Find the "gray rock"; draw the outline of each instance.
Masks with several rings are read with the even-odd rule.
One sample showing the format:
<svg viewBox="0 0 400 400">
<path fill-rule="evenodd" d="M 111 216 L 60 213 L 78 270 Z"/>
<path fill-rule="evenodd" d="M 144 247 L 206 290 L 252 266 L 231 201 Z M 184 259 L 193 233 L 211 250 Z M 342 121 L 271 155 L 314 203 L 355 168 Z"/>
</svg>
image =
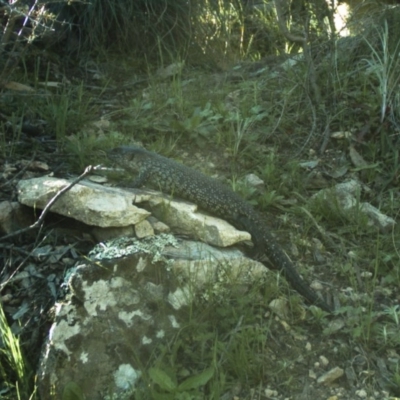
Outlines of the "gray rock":
<svg viewBox="0 0 400 400">
<path fill-rule="evenodd" d="M 217 250 L 200 243 L 179 241 L 177 247 L 168 245 L 168 240 L 164 240 L 165 247 L 158 245 L 162 256 L 142 251 L 117 260 L 105 260 L 95 263 L 79 264 L 69 279 L 70 297 L 55 305 L 56 315 L 42 358 L 38 375 L 39 392 L 42 400 L 62 398 L 63 389 L 72 382 L 80 388 L 87 400 L 97 400 L 112 392 L 118 399 L 131 394 L 141 375 L 141 369 L 148 361 L 157 342 L 167 343 L 187 319 L 188 309 L 196 298 L 204 295 L 204 285 L 218 281 L 223 291 L 223 271 L 228 270 L 226 276 L 232 279 L 232 268 L 237 276 L 248 277 L 248 285 L 267 271 L 263 265 L 245 258 L 238 250 Z M 166 234 L 160 239 L 153 237 L 140 242 L 168 239 Z"/>
<path fill-rule="evenodd" d="M 32 217 L 25 208 L 16 202 L 4 201 L 0 203 L 0 232 L 5 234 L 9 234 L 16 231 L 27 227 L 33 223 Z"/>
<path fill-rule="evenodd" d="M 126 226 L 138 223 L 145 219 L 150 213 L 133 205 L 131 197 L 126 191 L 113 188 L 110 188 L 86 181 L 81 181 L 64 194 L 52 207 L 51 211 L 77 220 L 93 226 L 110 227 Z M 18 182 L 18 198 L 19 202 L 28 206 L 43 209 L 47 204 L 56 194 L 60 190 L 67 186 L 70 182 L 69 180 L 47 177 L 28 179 Z"/>
<path fill-rule="evenodd" d="M 311 202 L 316 200 L 325 202 L 327 206 L 333 208 L 338 207 L 345 211 L 355 210 L 364 214 L 368 217 L 368 225 L 377 227 L 380 231 L 385 232 L 391 230 L 396 223 L 394 219 L 381 213 L 377 208 L 368 203 L 359 201 L 362 186 L 357 180 L 351 180 L 338 184 L 331 188 L 321 190 L 311 197 Z"/>
</svg>

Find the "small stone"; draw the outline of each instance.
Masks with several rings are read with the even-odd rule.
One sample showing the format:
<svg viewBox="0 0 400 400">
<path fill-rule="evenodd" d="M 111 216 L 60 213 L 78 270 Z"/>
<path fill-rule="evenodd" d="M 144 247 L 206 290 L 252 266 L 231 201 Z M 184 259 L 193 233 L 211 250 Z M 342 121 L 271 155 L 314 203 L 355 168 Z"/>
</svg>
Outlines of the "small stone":
<svg viewBox="0 0 400 400">
<path fill-rule="evenodd" d="M 282 325 L 286 332 L 289 332 L 291 329 L 290 325 L 285 321 L 280 321 L 281 325 Z"/>
<path fill-rule="evenodd" d="M 314 370 L 309 370 L 309 377 L 312 379 L 316 380 L 317 378 L 317 376 Z"/>
<path fill-rule="evenodd" d="M 244 179 L 245 183 L 252 187 L 257 188 L 262 188 L 264 185 L 264 181 L 254 174 L 249 174 L 244 177 Z"/>
<path fill-rule="evenodd" d="M 93 122 L 92 125 L 97 128 L 101 130 L 110 128 L 111 124 L 109 120 L 104 119 L 100 119 L 100 120 Z"/>
<path fill-rule="evenodd" d="M 367 394 L 365 390 L 363 389 L 359 390 L 358 389 L 355 393 L 358 397 L 362 398 L 366 398 L 367 396 Z"/>
<path fill-rule="evenodd" d="M 344 372 L 344 370 L 338 367 L 336 367 L 319 377 L 317 381 L 319 384 L 323 384 L 328 385 L 342 376 L 343 376 Z"/>
<path fill-rule="evenodd" d="M 347 139 L 352 137 L 353 135 L 351 131 L 338 131 L 331 133 L 330 137 L 336 139 L 342 139 L 347 138 Z"/>
<path fill-rule="evenodd" d="M 185 63 L 179 62 L 171 64 L 164 68 L 159 68 L 156 72 L 157 76 L 163 79 L 174 76 L 178 74 L 182 71 L 184 64 Z"/>
<path fill-rule="evenodd" d="M 156 233 L 169 233 L 171 230 L 169 226 L 164 223 L 160 221 L 156 218 L 152 216 L 150 216 L 146 219 L 149 221 L 153 228 Z"/>
<path fill-rule="evenodd" d="M 287 301 L 286 299 L 274 299 L 276 300 L 272 300 L 269 304 L 269 308 L 281 318 L 286 318 L 288 312 Z"/>
<path fill-rule="evenodd" d="M 103 183 L 107 182 L 107 178 L 105 176 L 95 175 L 90 175 L 88 179 L 93 182 L 96 183 Z"/>
<path fill-rule="evenodd" d="M 49 170 L 49 166 L 46 163 L 38 161 L 33 161 L 33 162 L 29 160 L 20 160 L 21 166 L 26 167 L 31 171 L 47 171 Z"/>
<path fill-rule="evenodd" d="M 368 271 L 363 271 L 365 272 L 361 272 L 360 276 L 363 278 L 365 278 L 369 279 L 373 276 L 372 272 Z"/>
<path fill-rule="evenodd" d="M 320 356 L 319 359 L 322 365 L 325 367 L 329 364 L 329 360 L 324 356 Z"/>
<path fill-rule="evenodd" d="M 305 169 L 313 169 L 318 166 L 318 165 L 320 162 L 320 160 L 314 160 L 310 161 L 304 162 L 299 163 L 299 167 Z"/>
<path fill-rule="evenodd" d="M 278 396 L 278 392 L 276 390 L 266 389 L 265 388 L 265 392 L 264 392 L 266 397 L 269 398 L 274 398 Z"/>
<path fill-rule="evenodd" d="M 313 281 L 310 285 L 310 287 L 316 291 L 319 291 L 323 290 L 323 285 L 319 282 L 317 281 Z"/>
<path fill-rule="evenodd" d="M 347 254 L 348 257 L 352 259 L 357 259 L 357 254 L 353 251 L 349 251 Z"/>
<path fill-rule="evenodd" d="M 144 220 L 139 223 L 135 225 L 135 231 L 136 235 L 139 239 L 150 236 L 154 236 L 154 230 L 152 226 L 147 220 Z"/>
<path fill-rule="evenodd" d="M 307 351 L 311 351 L 312 347 L 311 343 L 309 342 L 308 341 L 305 347 L 305 348 Z"/>
<path fill-rule="evenodd" d="M 107 227 L 103 228 L 99 227 L 94 227 L 91 232 L 91 233 L 95 238 L 98 242 L 102 242 L 107 241 L 112 239 L 127 236 L 125 237 L 130 237 L 134 236 L 134 229 L 132 225 L 131 226 L 121 227 Z"/>
<path fill-rule="evenodd" d="M 329 322 L 328 329 L 330 333 L 331 334 L 340 330 L 344 327 L 344 320 L 340 318 L 338 318 Z"/>
<path fill-rule="evenodd" d="M 377 208 L 368 203 L 360 203 L 360 211 L 367 215 L 369 217 L 369 221 L 368 225 L 373 226 L 377 226 L 381 232 L 390 232 L 393 227 L 395 226 L 396 222 L 393 218 L 381 213 Z"/>
</svg>

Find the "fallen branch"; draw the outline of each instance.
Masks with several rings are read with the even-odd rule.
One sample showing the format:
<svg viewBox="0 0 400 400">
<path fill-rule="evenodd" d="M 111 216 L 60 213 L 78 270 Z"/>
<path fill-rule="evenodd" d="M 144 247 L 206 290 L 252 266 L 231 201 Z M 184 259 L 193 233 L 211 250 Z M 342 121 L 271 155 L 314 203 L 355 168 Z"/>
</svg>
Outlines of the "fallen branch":
<svg viewBox="0 0 400 400">
<path fill-rule="evenodd" d="M 36 222 L 28 227 L 18 230 L 0 238 L 0 242 L 1 241 L 20 235 L 29 231 L 40 227 L 45 217 L 52 207 L 61 196 L 69 190 L 86 176 L 99 167 L 88 166 L 82 174 L 74 180 L 67 186 L 59 191 L 46 205 L 42 211 L 40 216 Z"/>
</svg>

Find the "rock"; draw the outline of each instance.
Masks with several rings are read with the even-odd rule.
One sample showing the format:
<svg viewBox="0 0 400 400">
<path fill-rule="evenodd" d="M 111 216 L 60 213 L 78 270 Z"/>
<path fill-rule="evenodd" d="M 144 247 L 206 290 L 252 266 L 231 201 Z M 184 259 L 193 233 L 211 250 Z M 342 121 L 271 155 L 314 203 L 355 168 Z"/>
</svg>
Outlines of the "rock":
<svg viewBox="0 0 400 400">
<path fill-rule="evenodd" d="M 265 275 L 267 268 L 262 264 L 244 256 L 242 252 L 236 249 L 218 249 L 204 243 L 184 240 L 186 241 L 179 241 L 179 247 L 166 246 L 163 251 L 163 254 L 174 259 L 173 265 L 170 267 L 175 273 L 189 278 L 197 287 L 207 283 L 221 280 L 223 275 L 224 268 L 228 265 L 229 279 L 246 283 L 255 279 L 260 279 Z"/>
<path fill-rule="evenodd" d="M 344 370 L 338 367 L 335 367 L 321 376 L 317 379 L 318 384 L 323 384 L 328 385 L 340 378 L 344 374 Z"/>
<path fill-rule="evenodd" d="M 321 355 L 319 358 L 319 360 L 322 366 L 324 367 L 328 366 L 329 362 L 329 361 L 325 356 Z"/>
<path fill-rule="evenodd" d="M 88 175 L 88 180 L 94 183 L 98 183 L 98 184 L 102 183 L 106 183 L 108 181 L 106 177 L 101 175 L 90 175 L 89 177 Z"/>
<path fill-rule="evenodd" d="M 367 216 L 369 220 L 368 224 L 371 226 L 376 226 L 380 231 L 385 232 L 390 231 L 395 224 L 395 220 L 381 213 L 380 211 L 370 204 L 365 202 L 360 203 L 359 200 L 361 189 L 361 184 L 355 180 L 351 180 L 337 185 L 332 188 L 322 190 L 312 196 L 311 201 L 317 200 L 326 202 L 327 206 L 335 208 L 339 206 L 342 210 L 347 211 L 355 210 L 363 213 Z"/>
<path fill-rule="evenodd" d="M 158 192 L 147 190 L 135 190 L 136 195 L 134 199 L 135 204 L 139 204 L 146 200 L 146 209 L 150 210 L 155 217 L 168 225 L 173 232 L 185 235 L 189 235 L 197 240 L 213 245 L 221 247 L 227 247 L 237 243 L 251 240 L 251 235 L 246 232 L 238 230 L 224 220 L 204 214 L 198 211 L 197 205 L 181 201 L 169 199 L 167 196 L 163 196 Z"/>
<path fill-rule="evenodd" d="M 153 270 L 160 265 L 152 264 L 150 255 L 138 254 L 117 262 L 110 261 L 102 263 L 101 268 L 85 264 L 79 265 L 71 277 L 69 283 L 73 294 L 68 302 L 64 301 L 56 305 L 56 317 L 49 336 L 40 366 L 39 377 L 39 389 L 42 399 L 62 398 L 64 387 L 73 381 L 80 388 L 87 400 L 95 400 L 109 393 L 121 396 L 134 387 L 135 380 L 122 379 L 120 375 L 140 376 L 140 365 L 138 361 L 150 356 L 153 344 L 164 337 L 169 338 L 177 328 L 171 322 L 174 310 L 166 301 L 162 302 L 148 287 L 152 285 L 158 286 L 156 273 L 165 275 L 165 269 Z M 139 277 L 143 275 L 140 268 L 148 274 L 145 282 Z M 54 387 L 55 393 L 50 392 Z M 161 294 L 164 289 L 160 287 Z"/>
<path fill-rule="evenodd" d="M 25 228 L 29 226 L 34 222 L 32 218 L 31 214 L 27 209 L 16 202 L 4 201 L 0 203 L 0 232 L 5 234 L 9 234 L 18 230 Z"/>
<path fill-rule="evenodd" d="M 151 213 L 165 224 L 160 229 L 167 230 L 166 224 L 178 234 L 189 235 L 194 238 L 216 246 L 225 247 L 241 242 L 251 240 L 251 234 L 236 229 L 224 220 L 198 212 L 198 206 L 183 201 L 173 200 L 156 191 L 133 189 L 110 188 L 86 181 L 81 181 L 64 194 L 52 207 L 51 211 L 83 222 L 89 225 L 100 227 L 124 227 L 121 235 L 126 233 L 125 227 L 137 224 L 145 220 Z M 44 208 L 50 199 L 60 190 L 71 182 L 67 180 L 45 177 L 20 181 L 18 185 L 19 202 L 32 207 Z M 111 237 L 119 233 L 115 230 L 102 232 L 95 230 L 96 238 Z M 153 228 L 146 222 L 139 229 L 139 235 L 150 235 Z M 145 203 L 150 212 L 133 204 Z"/>
<path fill-rule="evenodd" d="M 322 291 L 323 290 L 323 286 L 320 282 L 316 281 L 312 281 L 310 285 L 311 288 L 318 292 L 318 291 Z"/>
<path fill-rule="evenodd" d="M 267 389 L 264 390 L 264 393 L 267 398 L 277 398 L 278 394 L 279 393 L 275 390 L 272 390 L 267 388 Z"/>
<path fill-rule="evenodd" d="M 368 203 L 362 203 L 360 209 L 363 212 L 370 218 L 369 225 L 376 225 L 381 232 L 389 232 L 393 228 L 396 223 L 394 219 L 381 213 L 377 208 Z"/>
<path fill-rule="evenodd" d="M 155 235 L 154 234 L 154 230 L 152 226 L 149 221 L 145 220 L 144 220 L 139 223 L 135 225 L 135 229 L 136 237 L 140 239 L 146 237 Z"/>
<path fill-rule="evenodd" d="M 39 172 L 45 171 L 49 171 L 49 167 L 47 163 L 39 161 L 25 160 L 21 160 L 20 163 L 21 166 L 26 168 L 31 171 L 41 171 Z"/>
<path fill-rule="evenodd" d="M 178 241 L 177 247 L 169 245 L 168 235 L 163 235 L 165 247 L 161 246 L 162 239 L 155 237 L 137 241 L 139 246 L 145 242 L 156 242 L 160 251 L 148 252 L 142 251 L 120 259 L 98 261 L 77 266 L 69 279 L 71 293 L 68 298 L 55 305 L 56 317 L 44 350 L 38 375 L 38 386 L 42 400 L 62 398 L 63 389 L 72 383 L 81 390 L 86 400 L 96 400 L 110 393 L 119 399 L 131 393 L 141 375 L 141 369 L 148 361 L 157 343 L 168 343 L 187 319 L 188 306 L 194 308 L 193 299 L 204 293 L 204 285 L 218 281 L 223 289 L 221 278 L 224 268 L 229 270 L 227 274 L 231 280 L 231 274 L 234 270 L 248 285 L 266 271 L 263 265 L 247 259 L 237 250 L 214 249 L 207 245 L 195 242 Z M 200 270 L 208 270 L 207 274 L 203 274 L 199 280 Z"/>
<path fill-rule="evenodd" d="M 164 68 L 160 68 L 156 71 L 156 75 L 161 78 L 164 79 L 175 76 L 181 72 L 184 66 L 184 62 L 176 62 L 178 63 L 173 63 Z"/>
<path fill-rule="evenodd" d="M 94 227 L 91 231 L 91 233 L 98 242 L 102 242 L 123 236 L 131 237 L 135 236 L 135 230 L 134 226 L 130 225 L 125 227 L 107 227 L 109 228 Z"/>
<path fill-rule="evenodd" d="M 288 303 L 286 299 L 273 299 L 269 304 L 269 308 L 275 313 L 282 319 L 286 319 L 288 314 Z"/>
<path fill-rule="evenodd" d="M 150 213 L 133 205 L 131 197 L 126 191 L 113 188 L 109 188 L 86 181 L 81 181 L 60 197 L 56 203 L 52 206 L 51 211 L 66 216 L 70 217 L 90 225 L 104 227 L 111 227 L 126 226 L 140 222 L 146 218 Z M 71 182 L 67 180 L 48 177 L 40 177 L 27 180 L 23 180 L 18 183 L 18 198 L 19 202 L 28 206 L 43 209 L 50 200 L 62 189 Z"/>
<path fill-rule="evenodd" d="M 363 389 L 359 390 L 356 390 L 355 393 L 357 396 L 357 397 L 362 398 L 366 398 L 367 396 L 367 392 Z"/>
<path fill-rule="evenodd" d="M 170 230 L 169 226 L 160 221 L 156 218 L 154 216 L 150 216 L 146 219 L 149 221 L 153 228 L 156 233 L 166 233 L 170 232 Z"/>
<path fill-rule="evenodd" d="M 263 188 L 265 184 L 263 180 L 258 177 L 257 175 L 253 174 L 249 174 L 244 177 L 244 179 L 245 183 L 254 188 L 258 189 Z"/>
<path fill-rule="evenodd" d="M 93 400 L 112 394 L 117 398 L 130 396 L 158 342 L 167 345 L 187 318 L 188 307 L 195 307 L 194 299 L 199 296 L 206 302 L 209 291 L 203 287 L 211 287 L 222 296 L 230 289 L 233 278 L 238 289 L 247 291 L 252 282 L 261 280 L 267 271 L 263 264 L 247 258 L 238 250 L 227 248 L 217 249 L 205 243 L 179 240 L 169 234 L 154 235 L 154 225 L 164 231 L 170 229 L 218 246 L 227 246 L 252 239 L 249 233 L 238 231 L 225 221 L 197 212 L 197 206 L 185 202 L 172 200 L 158 192 L 105 187 L 91 182 L 82 181 L 63 194 L 50 210 L 95 226 L 94 233 L 101 242 L 88 254 L 93 262 L 77 264 L 68 281 L 72 293 L 55 306 L 56 314 L 42 357 L 38 374 L 38 386 L 42 400 L 63 398 L 63 392 L 82 393 L 81 398 Z M 18 186 L 20 202 L 33 207 L 44 208 L 59 190 L 70 184 L 67 180 L 45 177 L 21 181 Z M 130 237 L 117 238 L 110 241 L 104 239 L 119 233 L 131 233 L 133 225 L 140 240 Z M 16 284 L 24 285 L 31 275 L 21 276 Z M 41 248 L 36 257 L 49 254 L 49 249 Z M 150 212 L 169 226 L 150 218 Z M 21 307 L 19 312 L 28 312 L 28 307 Z M 146 205 L 146 211 L 135 204 Z M 48 284 L 55 284 L 51 279 Z"/>
<path fill-rule="evenodd" d="M 348 210 L 353 208 L 358 205 L 358 198 L 361 191 L 361 185 L 355 180 L 351 180 L 346 182 L 335 185 L 333 188 L 324 189 L 314 194 L 311 198 L 312 201 L 316 199 L 325 201 L 332 207 L 340 206 L 344 210 Z"/>
</svg>

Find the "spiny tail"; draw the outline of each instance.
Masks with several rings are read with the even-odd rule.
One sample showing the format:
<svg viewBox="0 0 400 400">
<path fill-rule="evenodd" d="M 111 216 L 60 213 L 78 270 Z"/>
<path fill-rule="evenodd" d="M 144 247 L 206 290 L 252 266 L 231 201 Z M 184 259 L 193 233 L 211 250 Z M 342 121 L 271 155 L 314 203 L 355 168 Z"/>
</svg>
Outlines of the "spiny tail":
<svg viewBox="0 0 400 400">
<path fill-rule="evenodd" d="M 254 222 L 248 221 L 248 227 L 245 228 L 252 234 L 252 238 L 255 246 L 255 259 L 268 266 L 268 261 L 273 264 L 275 268 L 281 271 L 284 275 L 286 279 L 294 289 L 313 305 L 315 305 L 328 312 L 332 312 L 333 310 L 327 303 L 320 298 L 317 294 L 301 277 L 288 257 L 283 251 L 265 226 L 262 225 L 255 228 Z M 242 224 L 245 221 L 241 220 Z M 247 225 L 247 222 L 242 225 Z"/>
<path fill-rule="evenodd" d="M 268 267 L 268 262 L 266 259 L 266 254 L 269 261 L 273 263 L 275 267 L 281 271 L 284 275 L 286 279 L 295 290 L 307 300 L 312 304 L 315 305 L 328 312 L 332 312 L 334 310 L 318 296 L 316 292 L 312 290 L 310 286 L 305 282 L 297 272 L 293 264 L 289 260 L 287 256 L 281 250 L 277 251 L 282 254 L 277 254 L 276 250 L 273 252 L 268 250 L 269 249 L 264 249 L 264 253 L 257 256 L 256 259 L 261 262 Z"/>
</svg>

